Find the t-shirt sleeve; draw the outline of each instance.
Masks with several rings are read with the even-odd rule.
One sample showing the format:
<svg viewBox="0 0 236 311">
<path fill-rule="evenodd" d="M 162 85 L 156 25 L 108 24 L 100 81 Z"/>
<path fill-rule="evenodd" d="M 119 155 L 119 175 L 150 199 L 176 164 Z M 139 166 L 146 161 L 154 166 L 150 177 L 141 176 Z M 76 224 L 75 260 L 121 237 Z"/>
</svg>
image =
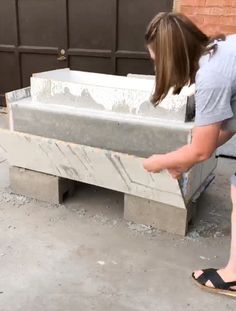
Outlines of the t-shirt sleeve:
<svg viewBox="0 0 236 311">
<path fill-rule="evenodd" d="M 231 107 L 231 99 L 232 93 L 230 80 L 225 77 L 222 77 L 219 73 L 203 71 L 199 70 L 196 77 L 196 88 L 195 99 L 196 107 L 195 126 L 201 126 L 213 124 L 230 118 L 234 115 Z"/>
</svg>

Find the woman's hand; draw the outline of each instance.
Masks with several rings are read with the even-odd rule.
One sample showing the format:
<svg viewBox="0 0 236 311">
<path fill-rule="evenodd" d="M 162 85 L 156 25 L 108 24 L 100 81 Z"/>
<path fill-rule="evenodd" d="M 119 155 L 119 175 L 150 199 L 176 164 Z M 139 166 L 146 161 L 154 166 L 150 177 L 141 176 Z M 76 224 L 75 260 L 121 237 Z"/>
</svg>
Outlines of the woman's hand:
<svg viewBox="0 0 236 311">
<path fill-rule="evenodd" d="M 169 169 L 167 170 L 168 172 L 172 177 L 172 178 L 176 179 L 180 179 L 182 177 L 183 173 L 184 173 L 188 172 L 190 168 L 180 169 L 182 168 L 177 168 L 175 169 Z"/>
<path fill-rule="evenodd" d="M 152 155 L 152 156 L 145 160 L 144 160 L 143 164 L 144 168 L 149 172 L 153 173 L 157 173 L 160 172 L 166 168 L 173 178 L 177 178 L 181 177 L 182 173 L 186 172 L 189 168 L 188 166 L 172 168 L 167 168 L 165 163 L 166 155 Z"/>
<path fill-rule="evenodd" d="M 157 173 L 163 170 L 165 168 L 162 166 L 162 162 L 161 160 L 163 155 L 152 155 L 152 156 L 144 160 L 143 165 L 144 168 L 149 172 L 153 173 Z"/>
<path fill-rule="evenodd" d="M 166 169 L 165 162 L 165 155 L 154 155 L 148 158 L 149 159 L 144 160 L 143 165 L 145 169 L 149 172 L 153 173 L 157 173 L 165 169 Z M 167 168 L 167 169 L 169 173 L 173 178 L 178 179 L 182 176 L 183 173 L 188 171 L 191 167 L 192 166 L 186 165 L 182 165 L 181 167 L 171 168 Z"/>
<path fill-rule="evenodd" d="M 172 178 L 176 179 L 180 179 L 182 175 L 184 172 L 182 172 L 178 169 L 168 169 L 168 173 L 172 176 Z"/>
<path fill-rule="evenodd" d="M 170 172 L 175 178 L 184 172 L 188 171 L 192 166 L 205 160 L 209 159 L 217 147 L 218 140 L 221 126 L 221 122 L 210 125 L 199 127 L 194 128 L 192 140 L 190 144 L 186 145 L 175 151 L 164 154 L 157 154 L 152 156 L 144 161 L 143 166 L 148 172 L 157 173 L 165 169 L 170 170 Z"/>
<path fill-rule="evenodd" d="M 161 164 L 161 155 L 153 155 L 144 161 L 143 165 L 145 169 L 149 172 L 153 173 L 157 173 L 163 170 L 164 169 Z M 188 170 L 187 166 L 185 169 L 176 168 L 174 169 L 168 169 L 168 173 L 173 177 L 171 178 L 177 179 L 181 178 L 182 174 Z"/>
</svg>

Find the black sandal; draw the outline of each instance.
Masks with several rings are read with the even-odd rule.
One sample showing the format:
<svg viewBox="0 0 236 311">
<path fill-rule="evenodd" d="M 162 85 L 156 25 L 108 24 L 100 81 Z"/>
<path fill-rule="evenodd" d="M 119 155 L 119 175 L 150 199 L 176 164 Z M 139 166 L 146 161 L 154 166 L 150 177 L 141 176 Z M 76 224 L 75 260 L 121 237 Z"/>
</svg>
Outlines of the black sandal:
<svg viewBox="0 0 236 311">
<path fill-rule="evenodd" d="M 203 271 L 203 273 L 197 278 L 196 279 L 193 272 L 192 277 L 192 278 L 195 284 L 201 288 L 209 292 L 219 294 L 230 296 L 236 298 L 236 289 L 234 289 L 230 288 L 236 286 L 236 281 L 232 282 L 224 282 L 224 281 L 220 276 L 217 271 L 217 269 L 206 269 L 201 271 Z M 214 287 L 212 287 L 206 286 L 206 283 L 210 280 Z"/>
</svg>

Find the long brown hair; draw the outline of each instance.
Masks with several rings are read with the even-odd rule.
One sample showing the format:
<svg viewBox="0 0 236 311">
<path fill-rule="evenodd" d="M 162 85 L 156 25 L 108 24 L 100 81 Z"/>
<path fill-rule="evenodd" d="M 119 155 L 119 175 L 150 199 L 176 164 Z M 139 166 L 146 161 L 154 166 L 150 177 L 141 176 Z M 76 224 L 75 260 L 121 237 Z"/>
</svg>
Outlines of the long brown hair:
<svg viewBox="0 0 236 311">
<path fill-rule="evenodd" d="M 146 44 L 154 52 L 155 57 L 156 84 L 154 93 L 151 100 L 155 107 L 166 96 L 170 88 L 174 87 L 174 94 L 178 94 L 183 86 L 189 83 L 194 83 L 196 74 L 199 67 L 199 60 L 202 55 L 206 53 L 214 53 L 217 48 L 217 44 L 214 40 L 224 40 L 226 36 L 222 35 L 210 37 L 204 33 L 188 18 L 184 15 L 179 13 L 169 13 L 163 12 L 154 17 L 148 26 L 145 36 Z"/>
</svg>

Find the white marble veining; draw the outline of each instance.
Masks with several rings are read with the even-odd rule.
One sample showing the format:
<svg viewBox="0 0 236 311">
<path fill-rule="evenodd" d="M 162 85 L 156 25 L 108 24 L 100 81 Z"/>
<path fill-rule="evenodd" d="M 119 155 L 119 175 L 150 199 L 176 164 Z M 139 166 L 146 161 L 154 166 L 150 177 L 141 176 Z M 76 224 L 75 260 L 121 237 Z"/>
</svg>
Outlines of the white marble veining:
<svg viewBox="0 0 236 311">
<path fill-rule="evenodd" d="M 143 80 L 117 76 L 82 72 L 70 71 L 66 69 L 51 72 L 43 74 L 44 73 L 34 75 L 31 79 L 31 90 L 33 102 L 42 101 L 50 103 L 56 103 L 60 102 L 61 105 L 73 105 L 78 107 L 88 105 L 94 109 L 110 111 L 121 111 L 129 113 L 137 113 L 140 107 L 143 103 L 148 102 L 154 86 L 154 81 Z"/>
<path fill-rule="evenodd" d="M 178 182 L 172 178 L 166 171 L 159 174 L 152 174 L 148 173 L 144 170 L 142 164 L 144 159 L 133 156 L 97 148 L 74 144 L 52 139 L 44 138 L 16 132 L 11 132 L 7 130 L 0 130 L 0 146 L 6 153 L 10 165 L 20 167 L 87 183 L 114 190 L 140 197 L 182 208 L 186 208 Z"/>
</svg>

